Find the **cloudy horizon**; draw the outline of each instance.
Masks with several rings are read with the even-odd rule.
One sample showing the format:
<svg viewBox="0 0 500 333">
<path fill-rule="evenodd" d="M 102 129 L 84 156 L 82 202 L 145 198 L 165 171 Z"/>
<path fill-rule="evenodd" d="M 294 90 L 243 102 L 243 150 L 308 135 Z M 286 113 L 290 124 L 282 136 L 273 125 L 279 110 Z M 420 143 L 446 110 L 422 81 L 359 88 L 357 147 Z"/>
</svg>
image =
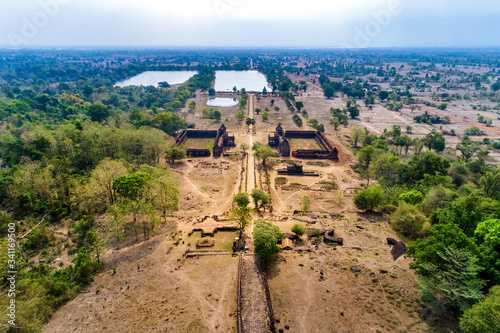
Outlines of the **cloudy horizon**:
<svg viewBox="0 0 500 333">
<path fill-rule="evenodd" d="M 479 0 L 474 5 L 464 0 L 453 1 L 445 0 L 353 0 L 349 2 L 334 0 L 327 2 L 316 0 L 301 1 L 295 0 L 186 0 L 182 2 L 154 0 L 108 0 L 104 2 L 96 0 L 42 0 L 23 2 L 7 2 L 3 0 L 0 13 L 0 45 L 4 47 L 28 48 L 33 47 L 278 47 L 335 48 L 397 47 L 466 47 L 499 46 L 500 26 L 497 22 L 500 15 L 500 3 L 488 0 Z"/>
</svg>

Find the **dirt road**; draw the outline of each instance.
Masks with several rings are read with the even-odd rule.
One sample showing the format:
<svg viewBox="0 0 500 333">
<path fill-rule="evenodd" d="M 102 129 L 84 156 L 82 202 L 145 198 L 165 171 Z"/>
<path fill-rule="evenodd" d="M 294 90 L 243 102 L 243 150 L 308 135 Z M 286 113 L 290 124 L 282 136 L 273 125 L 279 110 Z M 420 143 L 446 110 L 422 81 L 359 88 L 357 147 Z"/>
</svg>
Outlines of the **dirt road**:
<svg viewBox="0 0 500 333">
<path fill-rule="evenodd" d="M 248 154 L 247 163 L 247 184 L 246 189 L 247 193 L 251 193 L 251 192 L 256 186 L 256 181 L 255 170 L 256 160 L 254 155 L 254 151 L 250 148 L 253 146 L 253 129 L 250 125 L 249 136 L 249 143 L 250 149 Z M 249 93 L 248 114 L 249 119 L 254 117 L 254 95 Z M 252 221 L 248 229 L 248 233 L 251 240 L 254 225 Z"/>
</svg>

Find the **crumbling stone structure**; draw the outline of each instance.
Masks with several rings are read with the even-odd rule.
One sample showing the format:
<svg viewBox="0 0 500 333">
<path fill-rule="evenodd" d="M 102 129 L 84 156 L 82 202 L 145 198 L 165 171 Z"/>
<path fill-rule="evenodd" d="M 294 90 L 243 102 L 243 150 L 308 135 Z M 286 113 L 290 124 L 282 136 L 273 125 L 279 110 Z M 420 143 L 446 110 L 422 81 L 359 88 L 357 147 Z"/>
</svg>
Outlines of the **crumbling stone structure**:
<svg viewBox="0 0 500 333">
<path fill-rule="evenodd" d="M 302 165 L 291 165 L 284 169 L 279 169 L 278 172 L 279 175 L 288 175 L 307 176 L 319 176 L 319 173 L 316 171 L 304 171 Z"/>
<path fill-rule="evenodd" d="M 184 144 L 188 138 L 201 139 L 214 138 L 213 157 L 220 157 L 226 147 L 235 147 L 235 140 L 234 136 L 229 136 L 226 128 L 224 124 L 217 130 L 183 130 L 176 135 L 175 139 L 176 145 L 180 146 Z M 190 157 L 206 157 L 210 156 L 210 150 L 206 149 L 187 149 L 187 155 Z"/>
<path fill-rule="evenodd" d="M 321 148 L 321 150 L 298 149 L 291 153 L 293 157 L 308 159 L 323 159 L 338 160 L 338 150 L 326 137 L 321 131 L 283 131 L 281 125 L 277 125 L 276 132 L 268 137 L 268 143 L 270 147 L 277 148 L 281 156 L 286 157 L 290 157 L 290 146 L 289 139 L 315 139 Z"/>
<path fill-rule="evenodd" d="M 284 137 L 284 132 L 280 124 L 276 128 L 276 132 L 273 134 L 268 136 L 268 145 L 272 147 L 277 149 L 280 155 L 285 157 L 289 157 L 290 155 L 291 150 L 289 140 Z"/>
</svg>

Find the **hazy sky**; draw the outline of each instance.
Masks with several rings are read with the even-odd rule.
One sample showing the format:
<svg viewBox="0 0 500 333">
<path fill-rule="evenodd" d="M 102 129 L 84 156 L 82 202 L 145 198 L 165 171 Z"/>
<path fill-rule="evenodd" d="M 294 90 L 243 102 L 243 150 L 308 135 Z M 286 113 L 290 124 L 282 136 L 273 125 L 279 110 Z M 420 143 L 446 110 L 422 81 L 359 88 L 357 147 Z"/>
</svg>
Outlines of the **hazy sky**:
<svg viewBox="0 0 500 333">
<path fill-rule="evenodd" d="M 301 0 L 82 0 L 0 0 L 0 45 L 18 47 L 59 46 L 225 46 L 242 47 L 246 46 L 303 47 L 376 47 L 437 46 L 500 46 L 500 1 L 492 0 Z"/>
</svg>

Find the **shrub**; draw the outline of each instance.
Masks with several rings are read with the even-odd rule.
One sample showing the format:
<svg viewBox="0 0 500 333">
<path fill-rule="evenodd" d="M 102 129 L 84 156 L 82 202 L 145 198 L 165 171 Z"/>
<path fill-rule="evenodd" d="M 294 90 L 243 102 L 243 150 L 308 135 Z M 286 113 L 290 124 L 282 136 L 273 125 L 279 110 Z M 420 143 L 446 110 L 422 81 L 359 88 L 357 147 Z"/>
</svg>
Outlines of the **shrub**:
<svg viewBox="0 0 500 333">
<path fill-rule="evenodd" d="M 357 208 L 363 210 L 368 211 L 372 211 L 380 206 L 382 202 L 383 198 L 383 194 L 381 186 L 378 184 L 365 189 L 357 193 L 354 197 L 354 202 Z"/>
<path fill-rule="evenodd" d="M 306 228 L 303 226 L 299 224 L 296 224 L 292 226 L 291 231 L 296 234 L 296 235 L 300 237 L 304 235 L 306 232 Z"/>
<path fill-rule="evenodd" d="M 390 221 L 393 228 L 398 232 L 409 238 L 415 239 L 422 236 L 430 225 L 427 220 L 424 214 L 419 211 L 416 207 L 405 202 L 401 202 L 396 210 L 390 217 Z"/>
<path fill-rule="evenodd" d="M 277 241 L 283 237 L 281 230 L 275 225 L 269 221 L 261 219 L 255 222 L 254 230 L 252 234 L 254 239 L 253 243 L 255 247 L 254 251 L 258 255 L 263 259 L 267 261 L 271 261 L 273 254 L 280 252 L 279 251 L 279 247 L 277 247 Z"/>
<path fill-rule="evenodd" d="M 311 202 L 309 198 L 310 197 L 305 196 L 302 198 L 301 205 L 301 209 L 305 211 L 309 210 L 310 206 L 311 206 Z"/>
<path fill-rule="evenodd" d="M 244 192 L 239 192 L 234 196 L 233 201 L 235 203 L 239 206 L 237 207 L 247 207 L 250 202 L 249 196 L 248 193 Z"/>
</svg>

